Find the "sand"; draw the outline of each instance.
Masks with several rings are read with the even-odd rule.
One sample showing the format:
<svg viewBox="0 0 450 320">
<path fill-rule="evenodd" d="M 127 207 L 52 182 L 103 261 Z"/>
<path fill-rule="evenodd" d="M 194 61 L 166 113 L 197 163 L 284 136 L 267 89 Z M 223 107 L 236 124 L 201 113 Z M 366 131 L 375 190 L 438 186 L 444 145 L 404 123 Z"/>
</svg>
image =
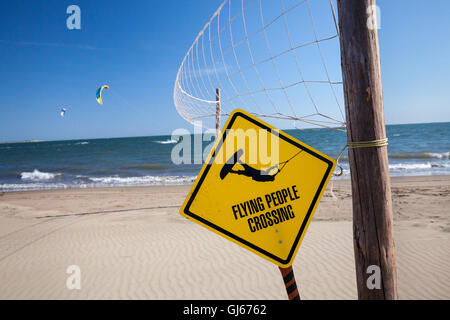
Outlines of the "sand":
<svg viewBox="0 0 450 320">
<path fill-rule="evenodd" d="M 189 190 L 190 186 L 160 186 L 156 187 L 143 187 L 84 189 L 0 193 L 0 299 L 286 299 L 285 289 L 276 266 L 180 216 L 178 210 Z M 392 179 L 399 293 L 400 299 L 450 299 L 450 176 L 406 177 Z M 353 254 L 350 187 L 348 180 L 334 181 L 334 194 L 338 199 L 333 198 L 328 190 L 320 204 L 293 265 L 302 299 L 357 299 Z M 70 290 L 66 288 L 67 267 L 75 264 L 81 269 L 81 290 Z"/>
</svg>

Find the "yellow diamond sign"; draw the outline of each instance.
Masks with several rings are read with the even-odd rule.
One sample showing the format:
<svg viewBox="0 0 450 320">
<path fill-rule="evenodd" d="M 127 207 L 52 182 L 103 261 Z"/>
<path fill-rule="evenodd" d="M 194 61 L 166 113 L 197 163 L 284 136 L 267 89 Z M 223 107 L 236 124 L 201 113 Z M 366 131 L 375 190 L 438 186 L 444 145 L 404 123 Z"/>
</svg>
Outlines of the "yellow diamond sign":
<svg viewBox="0 0 450 320">
<path fill-rule="evenodd" d="M 182 215 L 195 222 L 268 260 L 282 267 L 291 265 L 335 166 L 335 161 L 327 156 L 242 110 L 235 110 L 228 119 L 220 136 L 205 162 L 180 211 Z"/>
</svg>

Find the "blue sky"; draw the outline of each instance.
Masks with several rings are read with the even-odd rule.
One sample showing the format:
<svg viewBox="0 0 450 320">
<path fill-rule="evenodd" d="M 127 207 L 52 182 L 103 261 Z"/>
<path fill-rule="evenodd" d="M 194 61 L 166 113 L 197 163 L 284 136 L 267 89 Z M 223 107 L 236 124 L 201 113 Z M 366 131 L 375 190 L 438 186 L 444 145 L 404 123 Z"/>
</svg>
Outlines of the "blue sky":
<svg viewBox="0 0 450 320">
<path fill-rule="evenodd" d="M 109 1 L 58 0 L 50 1 L 27 0 L 23 1 L 1 1 L 0 7 L 0 141 L 12 141 L 34 139 L 44 140 L 155 135 L 171 133 L 174 129 L 182 127 L 190 129 L 191 125 L 178 115 L 173 105 L 173 85 L 180 62 L 196 35 L 219 5 L 222 0 L 192 0 L 188 2 L 176 0 L 156 1 L 151 0 Z M 450 25 L 450 2 L 446 0 L 394 0 L 378 0 L 381 11 L 381 27 L 379 31 L 386 120 L 387 124 L 450 121 L 450 43 L 449 39 Z M 81 30 L 68 30 L 66 26 L 66 7 L 76 3 L 81 9 Z M 104 93 L 104 106 L 99 106 L 95 100 L 95 91 L 101 84 L 108 84 L 112 90 Z M 59 117 L 59 109 L 64 106 L 69 107 L 65 118 Z"/>
</svg>

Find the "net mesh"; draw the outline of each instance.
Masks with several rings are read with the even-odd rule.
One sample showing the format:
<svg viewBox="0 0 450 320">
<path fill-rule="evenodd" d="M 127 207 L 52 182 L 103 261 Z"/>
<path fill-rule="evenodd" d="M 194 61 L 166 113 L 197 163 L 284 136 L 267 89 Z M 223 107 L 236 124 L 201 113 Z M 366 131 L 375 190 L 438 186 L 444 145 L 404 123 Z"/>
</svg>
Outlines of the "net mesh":
<svg viewBox="0 0 450 320">
<path fill-rule="evenodd" d="M 214 128 L 216 120 L 216 88 L 220 88 L 220 116 L 227 116 L 237 107 L 260 117 L 267 117 L 284 123 L 278 125 L 285 127 L 286 120 L 291 120 L 294 128 L 302 128 L 316 126 L 344 130 L 345 126 L 345 118 L 343 110 L 343 94 L 338 30 L 333 0 L 225 0 L 202 29 L 184 57 L 178 71 L 174 88 L 174 103 L 178 112 L 183 118 L 192 123 L 201 122 L 203 127 Z"/>
</svg>

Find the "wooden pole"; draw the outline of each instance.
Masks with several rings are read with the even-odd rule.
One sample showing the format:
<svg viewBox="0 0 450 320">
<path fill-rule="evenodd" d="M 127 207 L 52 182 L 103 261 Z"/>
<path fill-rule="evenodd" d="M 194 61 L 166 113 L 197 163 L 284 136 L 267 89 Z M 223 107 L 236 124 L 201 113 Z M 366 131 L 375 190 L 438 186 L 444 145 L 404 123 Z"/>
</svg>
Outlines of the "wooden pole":
<svg viewBox="0 0 450 320">
<path fill-rule="evenodd" d="M 365 148 L 349 148 L 349 162 L 351 173 L 353 208 L 353 235 L 358 295 L 359 299 L 398 299 L 397 288 L 396 264 L 393 234 L 393 217 L 387 147 L 367 147 Z M 369 28 L 368 21 L 368 9 L 376 5 L 376 0 L 338 0 L 341 59 L 347 119 L 347 134 L 349 142 L 361 142 L 382 139 L 386 137 L 382 96 L 382 89 L 377 28 Z M 379 266 L 380 289 L 375 288 L 369 289 L 368 281 L 375 280 L 376 273 L 367 270 L 370 265 Z"/>
<path fill-rule="evenodd" d="M 280 272 L 281 272 L 288 296 L 289 300 L 300 300 L 300 296 L 298 290 L 292 266 L 290 266 L 286 268 L 279 267 Z"/>
<path fill-rule="evenodd" d="M 218 137 L 220 133 L 220 114 L 221 110 L 220 103 L 220 89 L 218 88 L 216 88 L 216 137 Z"/>
</svg>

